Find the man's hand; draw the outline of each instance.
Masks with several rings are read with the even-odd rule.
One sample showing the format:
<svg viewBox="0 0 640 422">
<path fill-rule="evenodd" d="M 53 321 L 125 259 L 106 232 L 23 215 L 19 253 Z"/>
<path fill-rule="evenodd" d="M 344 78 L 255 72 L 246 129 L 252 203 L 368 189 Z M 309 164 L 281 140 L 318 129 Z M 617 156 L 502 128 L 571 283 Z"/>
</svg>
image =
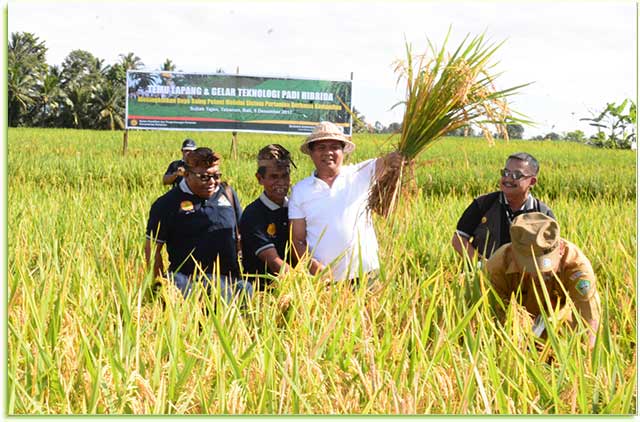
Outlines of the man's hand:
<svg viewBox="0 0 640 422">
<path fill-rule="evenodd" d="M 179 176 L 183 177 L 185 174 L 185 168 L 181 166 L 179 166 L 174 174 L 177 176 Z"/>
</svg>

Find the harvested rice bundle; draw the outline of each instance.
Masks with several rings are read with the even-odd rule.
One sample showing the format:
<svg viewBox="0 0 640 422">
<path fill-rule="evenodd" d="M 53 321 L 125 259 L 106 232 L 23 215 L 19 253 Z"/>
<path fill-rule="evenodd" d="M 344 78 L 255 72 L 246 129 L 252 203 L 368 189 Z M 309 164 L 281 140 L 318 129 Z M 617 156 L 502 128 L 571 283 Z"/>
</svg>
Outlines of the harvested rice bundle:
<svg viewBox="0 0 640 422">
<path fill-rule="evenodd" d="M 468 41 L 468 35 L 450 56 L 445 50 L 449 34 L 447 34 L 444 44 L 438 51 L 430 41 L 427 53 L 418 57 L 419 61 L 415 65 L 410 44 L 406 44 L 407 61 L 397 61 L 395 70 L 398 75 L 398 83 L 406 79 L 407 98 L 393 107 L 402 104 L 406 107 L 402 124 L 402 130 L 397 149 L 409 163 L 424 150 L 449 132 L 461 127 L 473 124 L 478 126 L 487 140 L 493 142 L 490 125 L 505 139 L 509 139 L 505 125 L 518 122 L 527 123 L 527 121 L 513 116 L 508 107 L 506 98 L 528 83 L 499 91 L 495 87 L 494 82 L 498 75 L 489 72 L 496 65 L 489 62 L 492 56 L 502 44 L 493 44 L 485 42 L 483 34 Z M 399 194 L 404 166 L 396 171 L 387 172 L 372 188 L 369 198 L 369 207 L 378 214 L 386 217 L 393 211 Z"/>
</svg>

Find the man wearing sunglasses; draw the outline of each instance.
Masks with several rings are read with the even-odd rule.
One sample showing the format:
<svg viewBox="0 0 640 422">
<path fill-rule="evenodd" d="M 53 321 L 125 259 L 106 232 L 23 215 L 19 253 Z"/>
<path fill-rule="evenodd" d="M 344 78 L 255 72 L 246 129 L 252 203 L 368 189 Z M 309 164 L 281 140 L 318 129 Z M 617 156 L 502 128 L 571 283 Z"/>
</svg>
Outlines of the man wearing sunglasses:
<svg viewBox="0 0 640 422">
<path fill-rule="evenodd" d="M 464 257 L 466 255 L 472 260 L 477 253 L 479 259 L 489 259 L 493 252 L 503 245 L 511 241 L 509 229 L 513 220 L 520 214 L 532 212 L 541 212 L 555 219 L 554 214 L 548 206 L 531 195 L 530 190 L 536 184 L 539 171 L 539 163 L 533 156 L 527 153 L 521 152 L 509 156 L 504 167 L 500 172 L 500 191 L 487 194 L 476 198 L 466 209 L 459 220 L 452 240 L 452 244 L 457 253 Z"/>
<path fill-rule="evenodd" d="M 211 288 L 210 281 L 220 275 L 219 293 L 228 301 L 241 292 L 252 295 L 252 287 L 250 283 L 245 283 L 240 280 L 237 243 L 237 224 L 242 212 L 236 193 L 227 185 L 221 182 L 220 162 L 221 157 L 210 149 L 201 147 L 196 149 L 187 156 L 184 178 L 178 185 L 156 200 L 151 208 L 146 233 L 145 257 L 149 266 L 153 262 L 153 276 L 162 276 L 164 272 L 161 250 L 166 243 L 169 260 L 168 276 L 186 297 L 191 290 L 193 281 L 202 281 L 208 292 Z M 156 244 L 152 257 L 152 243 Z"/>
</svg>

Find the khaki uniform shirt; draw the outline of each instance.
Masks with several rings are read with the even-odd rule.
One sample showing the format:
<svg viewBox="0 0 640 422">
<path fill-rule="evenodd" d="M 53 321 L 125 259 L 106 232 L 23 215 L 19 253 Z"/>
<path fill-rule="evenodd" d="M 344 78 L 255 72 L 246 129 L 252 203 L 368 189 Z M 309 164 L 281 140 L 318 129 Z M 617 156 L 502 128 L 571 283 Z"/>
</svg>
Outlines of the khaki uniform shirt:
<svg viewBox="0 0 640 422">
<path fill-rule="evenodd" d="M 556 277 L 550 273 L 543 281 L 550 298 L 551 306 L 556 310 L 564 307 L 568 295 L 583 318 L 588 321 L 599 321 L 600 315 L 600 301 L 596 288 L 596 279 L 591 264 L 577 246 L 570 242 L 562 239 L 565 248 Z M 541 302 L 546 308 L 546 304 L 543 291 L 539 277 L 521 273 L 513 257 L 511 242 L 499 248 L 488 261 L 486 267 L 495 290 L 505 303 L 509 301 L 513 293 L 519 303 L 525 307 L 529 313 L 535 316 L 540 315 L 540 310 L 534 289 L 536 289 Z"/>
</svg>

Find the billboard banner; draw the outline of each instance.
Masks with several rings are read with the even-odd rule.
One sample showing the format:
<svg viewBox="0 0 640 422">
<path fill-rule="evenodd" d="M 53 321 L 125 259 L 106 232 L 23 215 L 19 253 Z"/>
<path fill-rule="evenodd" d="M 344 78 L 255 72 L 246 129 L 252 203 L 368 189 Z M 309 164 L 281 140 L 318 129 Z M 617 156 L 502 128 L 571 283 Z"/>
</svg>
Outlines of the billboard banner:
<svg viewBox="0 0 640 422">
<path fill-rule="evenodd" d="M 351 81 L 338 81 L 218 74 L 202 74 L 156 71 L 127 71 L 126 129 L 243 131 L 300 134 L 309 134 L 318 122 L 327 120 L 343 127 L 345 134 L 351 135 L 351 119 L 346 107 L 351 107 Z"/>
</svg>

